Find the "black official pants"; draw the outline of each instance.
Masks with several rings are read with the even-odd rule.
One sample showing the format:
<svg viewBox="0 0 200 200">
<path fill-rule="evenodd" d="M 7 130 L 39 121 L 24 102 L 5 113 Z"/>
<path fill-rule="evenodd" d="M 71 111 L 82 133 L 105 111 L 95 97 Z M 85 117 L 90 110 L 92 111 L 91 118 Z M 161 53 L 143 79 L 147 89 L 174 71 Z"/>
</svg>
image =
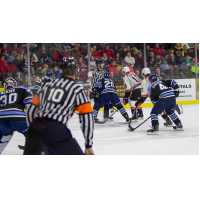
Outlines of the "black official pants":
<svg viewBox="0 0 200 200">
<path fill-rule="evenodd" d="M 36 118 L 30 125 L 27 135 L 26 140 L 24 152 L 24 155 L 41 155 L 42 150 L 45 149 L 51 154 L 56 155 L 83 155 L 83 152 L 80 147 L 76 140 L 72 137 L 70 130 L 66 128 L 66 126 L 54 120 L 53 120 L 46 118 Z"/>
</svg>

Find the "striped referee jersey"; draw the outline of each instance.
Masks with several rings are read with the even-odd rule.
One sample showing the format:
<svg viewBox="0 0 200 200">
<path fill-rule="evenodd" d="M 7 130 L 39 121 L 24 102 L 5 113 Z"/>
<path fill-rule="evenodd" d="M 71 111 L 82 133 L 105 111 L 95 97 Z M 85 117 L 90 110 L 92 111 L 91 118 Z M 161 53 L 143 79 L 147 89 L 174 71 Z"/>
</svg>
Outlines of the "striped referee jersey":
<svg viewBox="0 0 200 200">
<path fill-rule="evenodd" d="M 83 134 L 85 138 L 85 144 L 86 148 L 92 147 L 93 139 L 93 133 L 94 125 L 93 116 L 93 112 L 91 104 L 88 98 L 85 94 L 84 90 L 81 85 L 76 84 L 74 80 L 70 78 L 64 77 L 60 77 L 62 78 L 57 79 L 53 82 L 49 82 L 42 86 L 38 93 L 34 97 L 27 111 L 27 121 L 28 127 L 34 118 L 45 118 L 52 119 L 63 124 L 67 127 L 68 126 L 68 122 L 73 115 L 76 109 L 79 113 L 79 117 Z"/>
<path fill-rule="evenodd" d="M 100 78 L 104 78 L 104 74 L 106 71 L 104 69 L 100 70 L 98 68 L 94 70 L 92 74 L 91 87 L 92 88 L 94 88 L 95 84 L 97 83 Z"/>
</svg>

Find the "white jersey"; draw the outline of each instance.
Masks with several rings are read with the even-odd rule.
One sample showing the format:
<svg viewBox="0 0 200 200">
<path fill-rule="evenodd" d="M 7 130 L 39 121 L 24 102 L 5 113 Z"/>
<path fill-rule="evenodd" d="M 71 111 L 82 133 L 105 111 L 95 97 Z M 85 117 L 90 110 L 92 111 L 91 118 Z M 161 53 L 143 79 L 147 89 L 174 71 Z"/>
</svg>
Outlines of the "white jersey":
<svg viewBox="0 0 200 200">
<path fill-rule="evenodd" d="M 141 96 L 143 97 L 147 97 L 148 95 L 148 88 L 151 84 L 149 80 L 149 75 L 148 75 L 142 80 L 141 85 L 142 89 L 141 90 Z"/>
<path fill-rule="evenodd" d="M 126 87 L 126 92 L 128 92 L 132 90 L 141 88 L 141 81 L 142 81 L 135 73 L 131 72 L 130 72 L 128 73 L 127 73 L 123 79 L 124 84 Z"/>
</svg>

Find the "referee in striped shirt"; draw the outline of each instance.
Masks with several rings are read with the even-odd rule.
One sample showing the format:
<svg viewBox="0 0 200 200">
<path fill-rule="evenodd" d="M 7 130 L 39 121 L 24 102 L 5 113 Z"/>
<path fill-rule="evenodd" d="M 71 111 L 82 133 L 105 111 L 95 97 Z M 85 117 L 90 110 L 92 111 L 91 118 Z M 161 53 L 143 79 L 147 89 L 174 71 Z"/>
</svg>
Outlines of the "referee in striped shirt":
<svg viewBox="0 0 200 200">
<path fill-rule="evenodd" d="M 33 98 L 29 107 L 27 111 L 27 122 L 29 127 L 25 144 L 24 155 L 37 155 L 41 154 L 42 150 L 45 149 L 51 154 L 56 155 L 80 155 L 84 154 L 76 140 L 72 136 L 71 132 L 68 128 L 68 122 L 73 115 L 76 109 L 79 113 L 79 119 L 84 138 L 85 138 L 85 155 L 93 155 L 94 153 L 92 148 L 93 142 L 93 135 L 94 125 L 93 112 L 91 104 L 87 96 L 85 95 L 84 90 L 81 86 L 75 83 L 75 80 L 77 72 L 77 65 L 72 61 L 67 61 L 62 63 L 63 71 L 61 78 L 57 79 L 53 82 L 46 83 L 38 92 Z"/>
</svg>

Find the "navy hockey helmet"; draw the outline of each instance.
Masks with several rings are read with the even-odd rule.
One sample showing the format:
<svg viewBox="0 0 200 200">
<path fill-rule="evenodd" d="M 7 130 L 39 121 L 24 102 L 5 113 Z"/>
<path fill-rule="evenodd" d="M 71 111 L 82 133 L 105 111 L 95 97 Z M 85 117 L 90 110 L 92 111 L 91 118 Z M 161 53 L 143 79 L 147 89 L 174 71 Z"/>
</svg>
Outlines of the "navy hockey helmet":
<svg viewBox="0 0 200 200">
<path fill-rule="evenodd" d="M 17 86 L 17 83 L 15 79 L 11 77 L 8 78 L 4 81 L 3 86 L 6 90 L 7 89 L 13 88 Z"/>
<path fill-rule="evenodd" d="M 51 77 L 53 75 L 53 71 L 47 71 L 46 74 L 47 76 Z"/>
<path fill-rule="evenodd" d="M 158 80 L 158 78 L 156 74 L 152 74 L 149 76 L 149 80 L 152 82 L 154 82 Z"/>
<path fill-rule="evenodd" d="M 110 79 L 111 75 L 110 76 L 110 72 L 105 72 L 104 74 L 104 78 Z"/>
</svg>

